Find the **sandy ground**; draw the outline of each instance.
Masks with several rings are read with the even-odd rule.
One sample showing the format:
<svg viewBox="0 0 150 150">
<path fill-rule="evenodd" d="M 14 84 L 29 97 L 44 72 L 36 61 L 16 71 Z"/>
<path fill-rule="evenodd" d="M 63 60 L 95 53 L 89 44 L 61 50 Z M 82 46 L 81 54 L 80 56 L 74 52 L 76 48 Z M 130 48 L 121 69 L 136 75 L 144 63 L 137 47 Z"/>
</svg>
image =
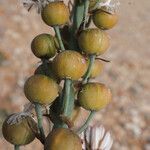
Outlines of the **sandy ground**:
<svg viewBox="0 0 150 150">
<path fill-rule="evenodd" d="M 111 48 L 103 57 L 111 60 L 111 63 L 106 63 L 104 73 L 97 79 L 100 81 L 110 86 L 113 92 L 113 102 L 105 110 L 101 111 L 96 115 L 95 120 L 99 120 L 100 124 L 102 124 L 113 134 L 114 142 L 112 150 L 150 150 L 150 110 L 149 106 L 150 92 L 150 60 L 149 62 L 150 54 L 149 44 L 150 40 L 150 17 L 149 13 L 150 9 L 150 0 L 120 0 L 121 4 L 119 12 L 120 16 L 119 24 L 112 30 L 108 32 L 111 38 Z M 30 48 L 30 42 L 36 35 L 45 32 L 54 32 L 50 29 L 41 21 L 41 17 L 34 12 L 29 13 L 24 9 L 19 0 L 0 0 L 0 127 L 6 115 L 10 113 L 22 110 L 23 106 L 27 101 L 24 96 L 22 88 L 25 80 L 31 75 L 38 64 L 39 60 L 32 55 Z M 12 146 L 6 142 L 0 133 L 0 149 L 4 150 L 8 150 L 12 149 Z M 31 145 L 23 147 L 22 150 L 29 150 L 36 147 L 37 150 L 41 150 L 42 146 L 35 140 Z"/>
</svg>

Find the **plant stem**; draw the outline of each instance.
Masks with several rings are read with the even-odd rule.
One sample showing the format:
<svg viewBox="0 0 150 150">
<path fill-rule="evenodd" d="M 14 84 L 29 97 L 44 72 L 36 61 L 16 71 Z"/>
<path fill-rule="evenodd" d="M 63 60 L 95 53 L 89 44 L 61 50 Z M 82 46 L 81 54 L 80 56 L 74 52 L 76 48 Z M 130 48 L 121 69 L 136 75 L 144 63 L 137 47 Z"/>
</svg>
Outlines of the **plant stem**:
<svg viewBox="0 0 150 150">
<path fill-rule="evenodd" d="M 61 50 L 65 50 L 64 44 L 63 44 L 60 32 L 59 26 L 54 26 L 54 29 L 59 43 Z"/>
<path fill-rule="evenodd" d="M 80 0 L 76 0 L 75 3 L 74 9 L 72 10 L 74 10 L 73 15 L 74 13 L 73 18 L 73 26 L 74 34 L 76 31 L 80 26 L 82 22 L 84 17 L 83 18 L 84 10 L 84 3 L 79 1 Z"/>
<path fill-rule="evenodd" d="M 89 58 L 89 63 L 87 71 L 84 76 L 83 79 L 82 83 L 84 84 L 87 83 L 88 79 L 90 76 L 92 67 L 94 63 L 96 56 L 97 55 L 90 55 Z"/>
<path fill-rule="evenodd" d="M 77 132 L 79 134 L 83 132 L 88 126 L 90 122 L 93 118 L 93 116 L 94 116 L 96 112 L 95 111 L 91 111 L 86 121 L 80 128 Z"/>
<path fill-rule="evenodd" d="M 89 0 L 85 0 L 84 5 L 84 14 L 83 23 L 84 21 L 83 25 L 83 29 L 85 29 L 87 21 L 88 12 L 89 4 L 90 3 Z"/>
<path fill-rule="evenodd" d="M 39 103 L 35 103 L 35 110 L 37 115 L 38 125 L 38 126 L 40 133 L 42 139 L 45 139 L 44 128 L 43 130 L 42 119 L 43 114 L 42 116 L 41 105 Z"/>
<path fill-rule="evenodd" d="M 14 150 L 19 150 L 19 148 L 20 150 L 19 145 L 14 145 Z"/>
<path fill-rule="evenodd" d="M 69 49 L 77 50 L 78 51 L 79 49 L 76 37 L 76 35 L 81 24 L 83 20 L 84 7 L 84 3 L 79 1 L 80 0 L 76 0 L 72 12 L 73 14 L 71 19 L 73 23 L 72 24 L 70 30 L 70 36 L 69 45 Z"/>
<path fill-rule="evenodd" d="M 64 88 L 63 103 L 63 115 L 67 117 L 68 117 L 72 114 L 71 113 L 70 106 L 71 108 L 70 103 L 70 97 L 71 99 L 70 95 L 71 89 L 72 80 L 68 79 L 65 79 L 65 81 L 64 85 L 65 83 Z"/>
</svg>

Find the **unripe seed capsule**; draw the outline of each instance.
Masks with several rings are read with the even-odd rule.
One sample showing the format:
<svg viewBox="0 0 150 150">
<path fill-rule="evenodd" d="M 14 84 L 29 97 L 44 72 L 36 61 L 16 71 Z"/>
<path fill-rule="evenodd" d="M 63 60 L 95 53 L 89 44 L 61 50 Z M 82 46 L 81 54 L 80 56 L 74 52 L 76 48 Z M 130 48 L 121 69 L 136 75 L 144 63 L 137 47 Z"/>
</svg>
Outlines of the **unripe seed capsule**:
<svg viewBox="0 0 150 150">
<path fill-rule="evenodd" d="M 45 75 L 51 78 L 52 79 L 53 79 L 57 82 L 59 82 L 59 80 L 57 76 L 55 74 L 52 68 L 52 62 L 48 61 L 50 62 L 45 63 L 47 64 L 42 64 L 39 66 L 37 68 L 34 73 L 35 75 L 38 74 Z"/>
<path fill-rule="evenodd" d="M 69 10 L 67 6 L 61 1 L 56 1 L 58 2 L 51 2 L 47 5 L 46 6 L 43 10 L 41 14 L 42 16 L 43 21 L 48 25 L 51 26 L 57 26 L 66 24 L 69 20 Z"/>
<path fill-rule="evenodd" d="M 2 128 L 2 132 L 5 139 L 12 144 L 17 145 L 25 145 L 30 143 L 35 139 L 35 135 L 32 130 L 33 129 L 37 131 L 37 127 L 35 122 L 32 118 L 28 116 L 24 118 L 19 122 L 14 124 L 10 124 L 8 123 L 8 119 L 11 119 L 9 118 L 13 116 L 11 114 L 4 122 Z"/>
<path fill-rule="evenodd" d="M 79 53 L 75 51 L 67 50 L 64 51 L 60 53 L 54 58 L 53 63 L 53 70 L 54 70 L 56 74 L 60 79 L 69 78 L 73 80 L 77 80 L 81 78 L 85 73 L 87 68 L 87 64 L 85 58 Z"/>
<path fill-rule="evenodd" d="M 101 29 L 106 30 L 113 28 L 117 23 L 118 21 L 118 15 L 110 13 L 106 11 L 102 10 L 100 10 L 96 11 L 93 15 L 93 21 L 95 25 L 96 26 Z"/>
<path fill-rule="evenodd" d="M 48 59 L 53 57 L 53 55 L 54 57 L 57 51 L 57 45 L 56 40 L 52 35 L 48 34 L 41 34 L 37 36 L 33 39 L 33 40 L 31 44 L 31 47 L 32 51 L 36 57 L 40 58 L 44 58 Z"/>
<path fill-rule="evenodd" d="M 78 94 L 78 99 L 81 106 L 86 109 L 89 110 L 97 111 L 105 107 L 111 100 L 111 93 L 110 89 L 105 86 L 104 84 L 98 83 L 88 83 L 84 85 L 83 86 L 81 90 Z"/>
<path fill-rule="evenodd" d="M 58 128 L 56 129 L 55 129 L 47 136 L 46 141 L 44 146 L 44 150 L 82 150 L 82 147 L 81 140 L 78 136 L 77 134 L 76 134 L 72 131 L 68 129 L 62 128 Z"/>
<path fill-rule="evenodd" d="M 29 101 L 34 102 L 36 102 L 42 104 L 49 104 L 55 100 L 58 95 L 59 88 L 58 87 L 57 83 L 52 79 L 44 75 L 34 75 L 30 77 L 25 83 L 24 87 L 24 91 L 25 95 Z"/>
<path fill-rule="evenodd" d="M 109 45 L 109 40 L 108 35 L 104 32 L 96 28 L 91 28 L 89 29 L 83 30 L 80 34 L 78 38 L 78 43 L 81 50 L 87 54 L 91 55 L 94 54 L 98 55 L 102 54 L 108 49 Z"/>
</svg>

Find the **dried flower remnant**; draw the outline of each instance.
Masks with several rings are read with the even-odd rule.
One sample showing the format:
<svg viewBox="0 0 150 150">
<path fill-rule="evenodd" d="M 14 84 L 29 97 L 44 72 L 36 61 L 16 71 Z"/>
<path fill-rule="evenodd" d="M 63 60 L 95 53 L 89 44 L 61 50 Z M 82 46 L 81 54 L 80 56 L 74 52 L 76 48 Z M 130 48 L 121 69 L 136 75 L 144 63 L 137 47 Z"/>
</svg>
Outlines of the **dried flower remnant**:
<svg viewBox="0 0 150 150">
<path fill-rule="evenodd" d="M 89 126 L 81 135 L 80 133 L 80 138 L 81 138 L 83 142 L 82 143 L 82 147 L 83 149 L 94 150 L 110 150 L 112 146 L 113 142 L 113 140 L 111 136 L 110 132 L 106 131 L 104 127 L 102 125 L 98 126 L 100 125 L 96 125 L 92 126 Z"/>
<path fill-rule="evenodd" d="M 31 116 L 31 114 L 27 112 L 19 112 L 21 113 L 16 113 L 11 116 L 10 117 L 7 121 L 7 123 L 11 125 L 19 123 L 23 120 L 22 119 L 26 118 L 27 116 Z"/>
<path fill-rule="evenodd" d="M 103 8 L 107 10 L 108 12 L 113 13 L 117 10 L 118 10 L 118 8 L 120 4 L 119 0 L 98 0 L 98 1 L 95 6 L 94 6 L 92 10 L 96 9 L 100 9 Z"/>
<path fill-rule="evenodd" d="M 25 8 L 27 8 L 28 11 L 30 11 L 32 7 L 35 7 L 38 13 L 42 13 L 41 12 L 43 8 L 44 7 L 49 3 L 55 1 L 53 0 L 21 0 Z"/>
</svg>

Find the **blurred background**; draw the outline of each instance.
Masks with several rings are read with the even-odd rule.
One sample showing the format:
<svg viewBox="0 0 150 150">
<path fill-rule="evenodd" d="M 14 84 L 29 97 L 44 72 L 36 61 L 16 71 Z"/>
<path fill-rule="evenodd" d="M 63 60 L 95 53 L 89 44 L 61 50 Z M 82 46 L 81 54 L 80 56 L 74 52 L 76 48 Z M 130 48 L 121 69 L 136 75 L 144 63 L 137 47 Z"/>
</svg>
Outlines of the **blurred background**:
<svg viewBox="0 0 150 150">
<path fill-rule="evenodd" d="M 102 74 L 97 80 L 111 87 L 113 94 L 113 102 L 105 110 L 101 111 L 96 115 L 95 120 L 104 125 L 106 129 L 110 131 L 113 137 L 114 141 L 112 150 L 150 150 L 150 75 L 150 51 L 149 47 L 150 37 L 150 0 L 120 0 L 121 5 L 119 11 L 120 19 L 118 25 L 108 32 L 111 38 L 111 49 L 102 57 L 111 60 L 111 63 L 106 63 L 104 72 Z M 32 75 L 39 61 L 32 53 L 30 49 L 30 44 L 33 38 L 38 34 L 45 32 L 54 32 L 48 26 L 43 23 L 39 15 L 34 10 L 29 13 L 24 8 L 19 0 L 0 0 L 0 128 L 5 117 L 12 112 L 17 112 L 22 110 L 24 104 L 28 102 L 24 95 L 23 90 L 24 81 L 31 75 Z M 8 150 L 13 149 L 12 145 L 7 143 L 3 138 L 0 129 L 0 150 Z M 35 140 L 32 144 L 21 148 L 24 150 L 28 150 L 33 149 L 42 150 L 42 145 Z"/>
</svg>

